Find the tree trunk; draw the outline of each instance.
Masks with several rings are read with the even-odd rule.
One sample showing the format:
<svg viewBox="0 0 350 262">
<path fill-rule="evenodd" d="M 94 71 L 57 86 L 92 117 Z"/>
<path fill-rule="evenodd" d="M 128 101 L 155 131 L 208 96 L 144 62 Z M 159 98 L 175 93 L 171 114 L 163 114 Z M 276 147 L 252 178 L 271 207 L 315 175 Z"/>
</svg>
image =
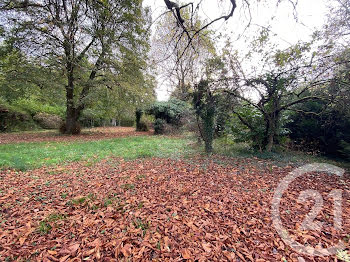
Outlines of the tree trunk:
<svg viewBox="0 0 350 262">
<path fill-rule="evenodd" d="M 271 152 L 272 150 L 272 149 L 274 142 L 274 135 L 271 131 L 268 135 L 268 139 L 266 149 L 267 152 Z"/>
<path fill-rule="evenodd" d="M 70 69 L 68 73 L 68 84 L 66 87 L 66 123 L 65 130 L 63 130 L 65 134 L 79 134 L 80 132 L 80 126 L 78 120 L 80 111 L 75 107 L 74 100 L 74 76 L 73 78 L 74 72 L 72 67 L 69 63 L 67 68 L 71 68 Z"/>
<path fill-rule="evenodd" d="M 76 109 L 74 108 L 68 108 L 68 104 L 67 107 L 66 124 L 65 133 L 68 134 L 79 134 L 80 132 L 80 125 L 78 121 L 79 115 Z"/>
<path fill-rule="evenodd" d="M 117 119 L 115 118 L 114 117 L 111 121 L 111 125 L 114 127 L 117 126 Z"/>
<path fill-rule="evenodd" d="M 212 146 L 214 138 L 214 125 L 215 109 L 213 105 L 209 105 L 209 108 L 207 108 L 206 113 L 203 119 L 204 125 L 204 134 L 205 146 L 205 150 L 207 154 L 211 154 L 213 151 L 213 146 Z"/>
<path fill-rule="evenodd" d="M 267 143 L 265 149 L 267 152 L 271 152 L 274 144 L 274 138 L 276 134 L 277 125 L 278 121 L 278 116 L 276 115 L 272 115 L 274 116 L 270 116 L 267 122 L 268 123 L 267 130 L 267 136 L 266 141 Z"/>
</svg>

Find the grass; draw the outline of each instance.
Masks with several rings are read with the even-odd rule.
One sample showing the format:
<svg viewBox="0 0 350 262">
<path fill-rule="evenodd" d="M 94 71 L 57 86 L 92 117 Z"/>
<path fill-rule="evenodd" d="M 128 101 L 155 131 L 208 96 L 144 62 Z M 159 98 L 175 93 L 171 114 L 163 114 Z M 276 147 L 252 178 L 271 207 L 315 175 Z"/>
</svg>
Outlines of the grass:
<svg viewBox="0 0 350 262">
<path fill-rule="evenodd" d="M 309 155 L 303 152 L 292 151 L 286 150 L 280 150 L 273 152 L 262 152 L 251 149 L 248 144 L 242 143 L 226 143 L 222 140 L 218 139 L 214 143 L 214 149 L 217 154 L 230 157 L 247 158 L 252 158 L 254 157 L 259 159 L 270 160 L 276 165 L 286 165 L 291 163 L 300 165 L 310 163 L 318 162 L 327 163 L 339 166 L 348 170 L 350 170 L 350 163 L 344 160 L 338 159 L 331 159 L 326 157 L 314 155 Z"/>
<path fill-rule="evenodd" d="M 90 161 L 96 161 L 107 158 L 112 156 L 117 157 L 122 157 L 127 160 L 152 157 L 167 157 L 178 158 L 192 152 L 188 148 L 189 140 L 185 139 L 172 138 L 160 136 L 147 136 L 143 137 L 139 137 L 133 137 L 121 138 L 84 142 L 39 142 L 11 144 L 0 145 L 0 168 L 12 168 L 23 171 L 40 167 L 46 165 L 52 165 L 83 160 Z"/>
<path fill-rule="evenodd" d="M 200 147 L 196 148 L 191 147 L 189 144 L 194 141 L 192 137 L 182 138 L 177 138 L 160 136 L 134 137 L 120 138 L 83 142 L 44 142 L 22 143 L 0 145 L 0 169 L 11 168 L 23 171 L 40 167 L 79 161 L 87 161 L 85 165 L 92 165 L 100 160 L 110 157 L 121 157 L 127 160 L 131 160 L 139 158 L 159 157 L 172 158 L 182 158 L 200 152 L 204 153 L 204 148 Z M 277 165 L 283 165 L 291 163 L 301 164 L 315 162 L 324 162 L 340 166 L 349 170 L 350 166 L 349 162 L 328 159 L 324 157 L 314 156 L 299 152 L 284 151 L 276 152 L 262 152 L 251 150 L 247 144 L 231 143 L 227 143 L 221 139 L 216 139 L 214 145 L 214 150 L 216 154 L 230 157 L 267 159 L 272 161 Z M 140 180 L 144 178 L 141 174 L 137 179 Z"/>
</svg>

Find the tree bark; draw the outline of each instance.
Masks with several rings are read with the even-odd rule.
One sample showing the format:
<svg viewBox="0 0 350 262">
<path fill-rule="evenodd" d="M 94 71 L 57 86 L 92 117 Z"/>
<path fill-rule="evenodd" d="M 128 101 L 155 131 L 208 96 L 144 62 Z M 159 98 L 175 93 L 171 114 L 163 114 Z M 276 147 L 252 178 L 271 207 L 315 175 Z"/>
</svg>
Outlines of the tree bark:
<svg viewBox="0 0 350 262">
<path fill-rule="evenodd" d="M 267 152 L 271 152 L 274 144 L 274 138 L 276 134 L 276 132 L 278 121 L 278 115 L 276 115 L 274 114 L 268 118 L 267 125 L 268 123 L 267 130 L 267 143 L 265 149 Z"/>
<path fill-rule="evenodd" d="M 74 99 L 74 72 L 73 65 L 69 62 L 67 63 L 68 73 L 68 84 L 66 87 L 66 125 L 64 130 L 63 130 L 65 134 L 79 134 L 80 132 L 80 126 L 78 121 L 80 113 L 80 109 L 79 111 L 75 106 Z"/>
<path fill-rule="evenodd" d="M 204 125 L 204 134 L 205 146 L 205 150 L 207 154 L 212 154 L 213 150 L 214 130 L 215 130 L 214 125 L 215 110 L 214 105 L 209 105 L 209 108 L 207 108 L 207 111 L 203 119 Z"/>
</svg>

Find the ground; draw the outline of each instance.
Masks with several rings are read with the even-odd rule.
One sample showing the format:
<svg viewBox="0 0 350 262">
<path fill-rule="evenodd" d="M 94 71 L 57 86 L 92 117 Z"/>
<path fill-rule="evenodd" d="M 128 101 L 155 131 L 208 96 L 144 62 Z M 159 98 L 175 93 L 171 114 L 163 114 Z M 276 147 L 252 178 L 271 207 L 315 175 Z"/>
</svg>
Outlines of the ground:
<svg viewBox="0 0 350 262">
<path fill-rule="evenodd" d="M 32 132 L 4 133 L 0 134 L 0 144 L 7 144 L 29 142 L 59 142 L 82 141 L 93 141 L 113 138 L 122 137 L 148 135 L 152 132 L 136 132 L 134 127 L 119 127 L 115 128 L 111 127 L 102 127 L 98 128 L 84 129 L 80 135 L 64 135 L 58 134 L 56 130 L 53 130 L 41 132 Z"/>
<path fill-rule="evenodd" d="M 300 255 L 283 241 L 273 225 L 271 215 L 271 204 L 277 184 L 296 167 L 293 163 L 277 165 L 275 161 L 263 160 L 254 157 L 246 158 L 236 158 L 214 155 L 209 158 L 191 151 L 190 140 L 174 138 L 148 136 L 110 139 L 94 142 L 93 146 L 99 155 L 108 143 L 118 147 L 120 151 L 114 151 L 101 157 L 79 158 L 69 162 L 60 154 L 55 163 L 34 151 L 40 166 L 32 165 L 32 159 L 26 156 L 34 147 L 47 148 L 53 151 L 69 146 L 73 152 L 79 147 L 84 147 L 85 156 L 89 156 L 90 142 L 12 144 L 0 146 L 0 157 L 4 148 L 14 155 L 18 148 L 18 157 L 23 157 L 24 171 L 16 170 L 16 162 L 3 162 L 0 174 L 0 261 L 210 261 L 337 261 L 336 255 L 321 258 Z M 326 173 L 312 173 L 293 181 L 283 196 L 280 211 L 283 224 L 293 239 L 309 247 L 329 247 L 343 240 L 345 253 L 350 247 L 350 178 L 348 173 L 342 179 Z M 304 204 L 297 201 L 300 192 L 311 188 L 321 193 L 324 203 L 316 219 L 324 224 L 319 231 L 302 229 L 301 225 L 313 204 L 311 199 Z M 333 211 L 334 201 L 328 193 L 335 189 L 342 190 L 342 228 L 336 231 L 333 225 L 334 215 Z M 134 143 L 141 145 L 142 151 L 134 150 Z"/>
</svg>

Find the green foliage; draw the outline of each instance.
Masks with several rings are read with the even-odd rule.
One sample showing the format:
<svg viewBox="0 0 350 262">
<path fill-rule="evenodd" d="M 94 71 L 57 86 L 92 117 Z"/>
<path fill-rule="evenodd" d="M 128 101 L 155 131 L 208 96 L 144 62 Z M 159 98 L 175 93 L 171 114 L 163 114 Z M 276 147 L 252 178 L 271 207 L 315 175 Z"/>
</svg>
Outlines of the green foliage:
<svg viewBox="0 0 350 262">
<path fill-rule="evenodd" d="M 154 123 L 154 128 L 155 134 L 160 135 L 165 133 L 166 124 L 166 120 L 159 118 L 157 118 Z"/>
<path fill-rule="evenodd" d="M 39 231 L 41 235 L 45 235 L 49 233 L 51 231 L 52 227 L 52 226 L 45 221 L 41 221 L 39 224 L 38 231 Z"/>
<path fill-rule="evenodd" d="M 143 131 L 148 131 L 148 127 L 144 121 L 141 121 L 142 115 L 143 115 L 143 111 L 141 109 L 137 109 L 135 113 L 136 121 L 136 131 L 142 132 Z"/>
<path fill-rule="evenodd" d="M 171 99 L 166 102 L 157 102 L 150 106 L 146 114 L 154 116 L 155 121 L 154 122 L 154 126 L 155 134 L 163 134 L 169 132 L 175 128 L 177 129 L 183 125 L 183 120 L 189 113 L 189 107 L 187 103 L 183 101 L 176 99 Z"/>
<path fill-rule="evenodd" d="M 15 101 L 17 107 L 33 115 L 40 113 L 54 114 L 67 117 L 65 133 L 74 133 L 76 124 L 83 111 L 89 107 L 90 111 L 82 117 L 83 122 L 105 122 L 115 119 L 120 123 L 122 119 L 130 118 L 138 104 L 145 104 L 154 99 L 154 78 L 146 71 L 149 46 L 149 34 L 150 13 L 142 7 L 142 1 L 136 0 L 88 2 L 83 5 L 78 5 L 73 8 L 67 8 L 62 1 L 48 3 L 47 8 L 34 4 L 30 10 L 24 8 L 2 9 L 0 11 L 4 23 L 9 24 L 6 28 L 4 45 L 0 47 L 0 95 L 8 101 Z M 58 15 L 53 19 L 52 12 Z M 14 14 L 18 19 L 12 20 Z M 16 36 L 11 36 L 14 31 Z"/>
<path fill-rule="evenodd" d="M 328 107 L 326 102 L 318 101 L 312 101 L 298 107 L 299 112 L 292 115 L 292 122 L 287 125 L 291 132 L 290 136 L 296 147 L 299 145 L 298 149 L 310 152 L 320 152 L 329 155 L 350 159 L 350 114 L 346 111 L 346 107 L 339 107 L 334 104 Z"/>
<path fill-rule="evenodd" d="M 209 86 L 209 81 L 202 80 L 197 86 L 196 90 L 193 94 L 193 104 L 195 111 L 197 115 L 202 121 L 201 125 L 202 127 L 201 133 L 203 137 L 205 143 L 205 147 L 206 153 L 212 153 L 213 149 L 212 144 L 214 139 L 215 127 L 215 123 L 216 109 L 217 105 L 216 103 L 217 97 L 210 91 Z"/>
<path fill-rule="evenodd" d="M 42 102 L 31 99 L 27 99 L 21 98 L 12 103 L 12 106 L 21 111 L 27 112 L 28 113 L 33 116 L 37 114 L 38 113 L 43 113 L 61 116 L 62 117 L 64 117 L 65 113 L 65 108 L 62 106 L 55 105 L 43 104 Z"/>
<path fill-rule="evenodd" d="M 33 121 L 32 117 L 28 113 L 8 104 L 5 100 L 0 98 L 0 132 L 10 132 L 24 130 L 34 130 L 39 129 L 39 126 Z"/>
<path fill-rule="evenodd" d="M 157 102 L 150 106 L 149 110 L 146 112 L 151 115 L 152 115 L 157 119 L 161 119 L 165 121 L 169 124 L 177 125 L 177 126 L 181 125 L 181 118 L 189 112 L 189 107 L 186 103 L 186 102 L 176 99 L 170 99 L 169 101 L 165 102 Z"/>
<path fill-rule="evenodd" d="M 264 143 L 266 131 L 266 127 L 264 121 L 262 113 L 254 107 L 248 106 L 237 108 L 236 111 L 239 115 L 243 115 L 245 117 L 245 121 L 252 127 L 248 129 L 247 125 L 242 122 L 236 114 L 232 114 L 230 119 L 227 122 L 226 134 L 231 134 L 234 138 L 235 142 L 239 143 L 240 142 L 245 142 L 249 144 L 256 149 L 262 150 Z"/>
<path fill-rule="evenodd" d="M 260 150 L 261 151 L 265 149 L 266 145 L 267 128 L 266 121 L 262 112 L 253 106 L 247 105 L 239 106 L 235 109 L 235 113 L 232 113 L 230 117 L 226 122 L 225 129 L 225 135 L 230 135 L 236 143 L 246 143 L 256 150 Z M 286 137 L 290 133 L 289 129 L 285 127 L 290 121 L 288 114 L 281 114 L 278 120 L 278 124 L 275 131 L 274 139 L 276 144 L 284 145 L 287 141 Z M 244 116 L 243 122 L 238 116 Z"/>
</svg>

